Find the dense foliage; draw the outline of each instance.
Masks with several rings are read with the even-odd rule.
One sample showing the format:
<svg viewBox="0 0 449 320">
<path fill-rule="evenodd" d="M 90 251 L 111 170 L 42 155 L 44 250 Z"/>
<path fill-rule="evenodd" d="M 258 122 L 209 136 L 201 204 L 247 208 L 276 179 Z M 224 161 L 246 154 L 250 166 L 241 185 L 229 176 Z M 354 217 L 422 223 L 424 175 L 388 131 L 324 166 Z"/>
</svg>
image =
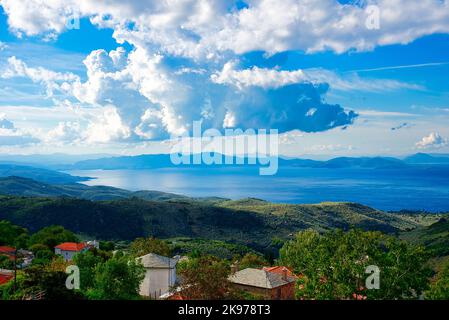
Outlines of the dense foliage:
<svg viewBox="0 0 449 320">
<path fill-rule="evenodd" d="M 296 274 L 300 276 L 296 293 L 298 298 L 307 299 L 416 299 L 426 290 L 430 271 L 425 266 L 428 257 L 425 252 L 423 247 L 415 246 L 377 232 L 365 232 L 354 230 L 349 232 L 335 231 L 321 235 L 315 231 L 310 230 L 298 233 L 295 239 L 285 244 L 280 253 L 280 263 L 292 267 Z M 365 284 L 368 275 L 366 271 L 368 266 L 376 266 L 379 270 L 380 287 L 369 291 Z"/>
<path fill-rule="evenodd" d="M 183 280 L 182 285 L 182 290 L 180 294 L 185 298 L 192 300 L 218 300 L 227 298 L 230 294 L 230 284 L 227 278 L 230 273 L 230 267 L 227 261 L 222 260 L 211 256 L 202 256 L 197 258 L 192 258 L 184 262 L 179 265 L 179 274 Z"/>
</svg>

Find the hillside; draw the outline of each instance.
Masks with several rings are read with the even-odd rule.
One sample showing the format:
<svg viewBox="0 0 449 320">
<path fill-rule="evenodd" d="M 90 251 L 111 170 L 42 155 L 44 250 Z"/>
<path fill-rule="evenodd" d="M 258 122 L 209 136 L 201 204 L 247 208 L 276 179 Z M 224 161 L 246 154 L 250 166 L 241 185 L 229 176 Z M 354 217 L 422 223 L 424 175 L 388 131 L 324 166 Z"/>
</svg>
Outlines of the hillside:
<svg viewBox="0 0 449 320">
<path fill-rule="evenodd" d="M 406 233 L 401 233 L 401 238 L 419 244 L 426 246 L 430 251 L 433 256 L 441 257 L 445 256 L 449 256 L 449 215 L 447 215 L 435 223 L 428 226 L 421 227 Z"/>
<path fill-rule="evenodd" d="M 257 200 L 214 202 L 202 202 L 190 200 L 148 201 L 136 198 L 107 201 L 94 201 L 66 198 L 28 198 L 9 196 L 2 196 L 0 200 L 0 220 L 7 220 L 34 231 L 49 225 L 61 225 L 77 233 L 90 235 L 102 239 L 130 240 L 141 236 L 154 236 L 160 238 L 171 238 L 182 237 L 220 240 L 249 246 L 258 250 L 266 250 L 274 238 L 288 239 L 297 231 L 312 228 L 322 231 L 337 228 L 347 229 L 354 227 L 370 230 L 378 230 L 391 233 L 417 226 L 391 214 L 384 213 L 361 205 L 346 203 L 328 203 L 317 205 L 277 205 Z"/>
<path fill-rule="evenodd" d="M 388 213 L 355 203 L 326 203 L 307 205 L 285 204 L 276 204 L 257 199 L 243 199 L 245 200 L 220 202 L 219 206 L 236 210 L 256 212 L 265 215 L 281 218 L 290 221 L 294 221 L 297 225 L 301 225 L 305 228 L 313 228 L 322 231 L 338 228 L 345 229 L 355 226 L 368 230 L 378 230 L 391 233 L 400 230 L 413 229 L 420 225 L 419 223 L 394 214 Z"/>
<path fill-rule="evenodd" d="M 142 191 L 132 192 L 127 190 L 105 186 L 89 186 L 74 183 L 70 184 L 48 184 L 30 179 L 21 177 L 12 176 L 10 177 L 0 178 L 0 194 L 31 197 L 70 197 L 91 200 L 110 200 L 136 197 L 147 200 L 189 199 L 187 197 L 158 191 Z"/>
<path fill-rule="evenodd" d="M 91 178 L 86 177 L 82 177 L 74 176 L 64 173 L 52 170 L 40 168 L 21 165 L 9 164 L 0 164 L 0 177 L 18 176 L 27 178 L 31 179 L 45 183 L 58 184 L 67 184 L 74 183 L 82 181 L 86 181 Z"/>
</svg>

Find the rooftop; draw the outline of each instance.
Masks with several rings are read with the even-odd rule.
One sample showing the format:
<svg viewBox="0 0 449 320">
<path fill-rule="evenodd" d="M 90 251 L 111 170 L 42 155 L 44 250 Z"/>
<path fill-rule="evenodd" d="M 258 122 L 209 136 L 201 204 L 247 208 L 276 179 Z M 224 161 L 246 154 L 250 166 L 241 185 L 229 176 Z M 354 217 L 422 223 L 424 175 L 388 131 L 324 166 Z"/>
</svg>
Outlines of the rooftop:
<svg viewBox="0 0 449 320">
<path fill-rule="evenodd" d="M 87 244 L 83 243 L 66 242 L 61 244 L 60 244 L 54 248 L 56 248 L 65 251 L 75 251 L 77 252 L 82 250 L 87 246 L 85 245 Z"/>
<path fill-rule="evenodd" d="M 279 287 L 290 283 L 295 281 L 295 278 L 287 275 L 287 280 L 283 279 L 283 275 L 278 273 L 271 272 L 261 269 L 248 268 L 243 270 L 239 271 L 232 275 L 228 278 L 232 283 L 250 286 L 262 288 L 271 289 Z"/>
<path fill-rule="evenodd" d="M 177 265 L 178 259 L 162 256 L 152 253 L 151 253 L 144 256 L 138 258 L 141 262 L 145 268 L 173 268 Z"/>
</svg>

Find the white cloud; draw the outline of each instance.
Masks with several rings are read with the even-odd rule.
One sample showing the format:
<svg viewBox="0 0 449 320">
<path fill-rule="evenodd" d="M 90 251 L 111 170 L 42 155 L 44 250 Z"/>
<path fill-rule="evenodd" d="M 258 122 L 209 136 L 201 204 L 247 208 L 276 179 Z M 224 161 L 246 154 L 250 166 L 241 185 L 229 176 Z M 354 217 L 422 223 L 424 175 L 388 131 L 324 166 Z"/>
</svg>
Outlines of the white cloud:
<svg viewBox="0 0 449 320">
<path fill-rule="evenodd" d="M 236 70 L 237 62 L 233 61 L 225 64 L 220 72 L 214 73 L 211 77 L 212 81 L 219 84 L 230 84 L 234 85 L 240 89 L 251 86 L 256 86 L 264 88 L 278 88 L 290 84 L 307 82 L 308 79 L 302 70 L 290 71 L 280 71 L 272 69 L 267 69 L 255 67 L 243 70 Z"/>
<path fill-rule="evenodd" d="M 119 41 L 127 41 L 139 47 L 158 46 L 165 52 L 176 55 L 199 58 L 204 57 L 215 58 L 228 50 L 238 54 L 256 50 L 261 50 L 272 54 L 289 50 L 299 50 L 310 52 L 330 50 L 340 53 L 353 49 L 364 51 L 381 45 L 404 44 L 428 34 L 449 32 L 449 5 L 447 1 L 427 0 L 413 1 L 412 5 L 409 0 L 374 0 L 364 1 L 365 5 L 376 4 L 380 10 L 380 27 L 377 31 L 366 28 L 366 22 L 370 16 L 362 5 L 341 4 L 336 0 L 311 1 L 307 0 L 247 0 L 248 7 L 240 10 L 236 10 L 235 1 L 217 0 L 169 0 L 165 1 L 139 0 L 128 1 L 110 0 L 102 2 L 93 1 L 59 0 L 48 1 L 42 0 L 17 1 L 13 0 L 0 0 L 2 6 L 7 14 L 10 28 L 19 34 L 35 35 L 42 34 L 53 36 L 65 30 L 67 21 L 75 13 L 83 17 L 89 17 L 96 24 L 114 29 L 114 37 Z"/>
<path fill-rule="evenodd" d="M 9 47 L 4 43 L 0 41 L 0 51 L 2 51 L 6 49 L 7 48 Z"/>
<path fill-rule="evenodd" d="M 39 141 L 30 134 L 22 130 L 16 128 L 13 122 L 7 119 L 4 114 L 0 114 L 0 146 L 9 146 L 29 144 Z"/>
<path fill-rule="evenodd" d="M 428 149 L 435 148 L 433 149 L 441 148 L 447 146 L 448 142 L 445 138 L 441 137 L 439 133 L 437 132 L 432 132 L 427 136 L 423 137 L 420 141 L 416 143 L 416 147 L 419 149 Z"/>
<path fill-rule="evenodd" d="M 80 136 L 81 132 L 80 123 L 67 121 L 65 122 L 61 122 L 53 129 L 48 132 L 44 137 L 44 141 L 48 143 L 65 143 L 63 144 L 70 143 L 68 144 L 77 143 L 80 141 Z"/>
<path fill-rule="evenodd" d="M 47 90 L 47 94 L 50 98 L 55 91 L 67 91 L 69 85 L 74 82 L 79 81 L 79 77 L 71 73 L 60 73 L 51 71 L 41 67 L 35 68 L 28 67 L 24 62 L 14 57 L 8 58 L 6 68 L 0 73 L 0 77 L 7 79 L 17 77 L 24 77 L 28 78 L 34 82 L 44 84 Z"/>
<path fill-rule="evenodd" d="M 391 91 L 403 89 L 422 90 L 425 89 L 421 86 L 388 79 L 364 79 L 355 74 L 340 75 L 333 71 L 322 69 L 309 69 L 289 71 L 254 67 L 242 70 L 238 70 L 238 61 L 232 61 L 226 63 L 221 71 L 212 74 L 211 79 L 214 82 L 220 84 L 228 84 L 233 85 L 240 89 L 247 87 L 254 86 L 265 88 L 277 88 L 296 83 L 306 83 L 319 84 L 326 83 L 330 84 L 333 90 L 346 91 L 355 91 L 378 92 Z"/>
</svg>

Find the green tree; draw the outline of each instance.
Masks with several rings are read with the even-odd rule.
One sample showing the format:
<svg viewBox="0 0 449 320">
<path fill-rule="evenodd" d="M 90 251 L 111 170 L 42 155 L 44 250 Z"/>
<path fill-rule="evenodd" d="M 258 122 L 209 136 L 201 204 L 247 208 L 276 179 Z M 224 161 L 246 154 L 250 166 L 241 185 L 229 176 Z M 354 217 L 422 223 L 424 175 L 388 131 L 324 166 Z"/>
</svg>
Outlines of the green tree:
<svg viewBox="0 0 449 320">
<path fill-rule="evenodd" d="M 100 241 L 99 246 L 100 250 L 107 251 L 113 251 L 115 249 L 115 245 L 114 242 L 110 241 Z"/>
<path fill-rule="evenodd" d="M 298 233 L 295 239 L 286 243 L 280 251 L 280 263 L 293 268 L 296 274 L 301 275 L 297 285 L 296 297 L 306 299 L 351 299 L 355 298 L 380 299 L 409 299 L 418 298 L 427 287 L 430 270 L 425 267 L 427 255 L 422 247 L 415 246 L 378 232 L 365 232 L 357 230 L 346 232 L 339 230 L 321 235 L 315 231 L 309 230 Z M 365 282 L 369 274 L 365 274 L 367 266 L 377 266 L 380 271 L 380 288 L 369 290 L 365 287 Z"/>
<path fill-rule="evenodd" d="M 30 246 L 37 244 L 42 244 L 48 247 L 48 249 L 53 250 L 55 246 L 61 243 L 66 242 L 78 242 L 79 240 L 74 233 L 68 230 L 61 226 L 50 226 L 42 229 L 34 234 L 30 238 Z"/>
<path fill-rule="evenodd" d="M 21 227 L 14 225 L 8 221 L 2 220 L 0 223 L 0 245 L 12 245 L 21 247 L 25 247 L 25 244 L 28 237 L 28 233 L 27 230 Z"/>
<path fill-rule="evenodd" d="M 269 264 L 262 256 L 254 254 L 255 253 L 247 253 L 242 257 L 238 263 L 239 263 L 239 267 L 240 269 L 251 268 L 261 268 L 265 266 L 268 266 Z"/>
<path fill-rule="evenodd" d="M 85 292 L 90 289 L 94 288 L 95 282 L 95 273 L 96 267 L 107 260 L 100 255 L 96 255 L 93 251 L 90 250 L 85 252 L 77 254 L 73 260 L 74 264 L 79 267 L 80 273 L 80 289 Z"/>
<path fill-rule="evenodd" d="M 182 290 L 181 294 L 191 300 L 218 300 L 226 298 L 230 295 L 230 284 L 228 280 L 228 277 L 230 273 L 230 268 L 228 262 L 211 256 L 204 256 L 196 259 L 190 259 L 180 264 L 178 271 L 179 274 L 182 279 Z"/>
<path fill-rule="evenodd" d="M 151 253 L 153 253 L 164 256 L 171 256 L 171 250 L 168 244 L 164 241 L 159 239 L 153 238 L 138 238 L 131 243 L 130 248 L 131 252 L 135 257 L 139 257 Z"/>
<path fill-rule="evenodd" d="M 8 256 L 4 255 L 0 255 L 0 269 L 13 269 L 14 267 L 14 261 L 10 260 Z"/>
<path fill-rule="evenodd" d="M 66 284 L 67 274 L 62 270 L 56 270 L 53 268 L 48 268 L 45 266 L 33 266 L 25 270 L 25 277 L 22 284 L 22 291 L 28 296 L 40 292 L 44 292 L 44 298 L 47 300 L 67 300 L 82 299 L 82 296 L 76 291 L 67 289 Z"/>
<path fill-rule="evenodd" d="M 429 290 L 425 295 L 427 299 L 438 300 L 449 300 L 449 261 L 444 264 L 442 268 L 438 273 L 431 285 Z"/>
<path fill-rule="evenodd" d="M 103 263 L 98 264 L 95 269 L 94 287 L 88 291 L 88 296 L 90 299 L 101 300 L 124 300 L 139 299 L 139 286 L 144 277 L 145 270 L 141 264 L 134 259 L 120 253 L 117 253 L 114 257 Z"/>
</svg>

